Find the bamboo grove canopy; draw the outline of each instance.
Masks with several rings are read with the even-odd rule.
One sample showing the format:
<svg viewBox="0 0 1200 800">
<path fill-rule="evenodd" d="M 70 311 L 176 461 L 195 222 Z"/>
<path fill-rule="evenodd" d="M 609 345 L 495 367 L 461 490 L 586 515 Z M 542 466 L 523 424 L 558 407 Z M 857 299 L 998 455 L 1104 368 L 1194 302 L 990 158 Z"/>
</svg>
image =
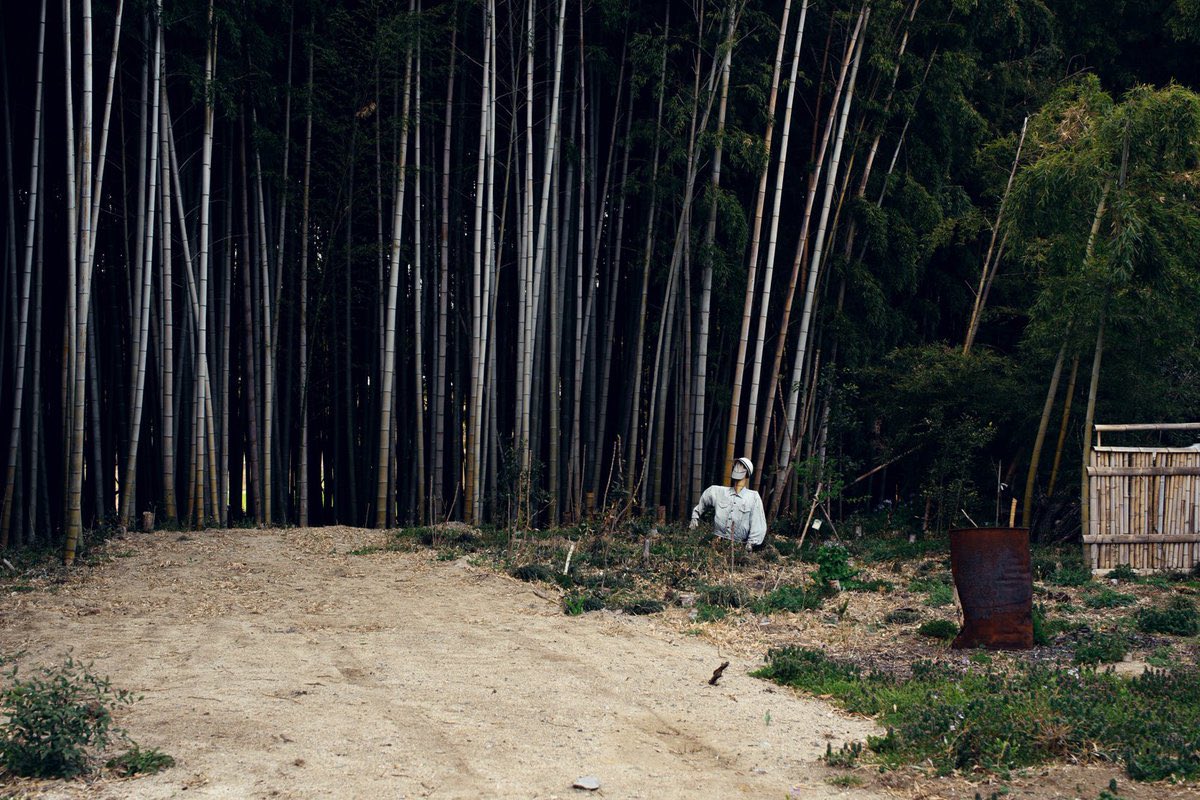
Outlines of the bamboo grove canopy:
<svg viewBox="0 0 1200 800">
<path fill-rule="evenodd" d="M 961 509 L 988 509 L 996 482 L 1028 481 L 1027 519 L 1077 493 L 1092 419 L 1193 419 L 1200 408 L 1198 155 L 1200 6 L 1193 0 L 1155 0 L 1135 7 L 1077 0 L 800 0 L 384 2 L 380 0 L 35 0 L 2 6 L 4 270 L 0 271 L 0 445 L 6 463 L 0 546 L 64 545 L 70 561 L 83 528 L 122 523 L 147 510 L 182 524 L 404 524 L 446 519 L 546 525 L 617 504 L 681 514 L 738 454 L 752 458 L 772 516 L 804 504 L 816 487 L 851 509 L 898 501 L 937 526 Z"/>
</svg>

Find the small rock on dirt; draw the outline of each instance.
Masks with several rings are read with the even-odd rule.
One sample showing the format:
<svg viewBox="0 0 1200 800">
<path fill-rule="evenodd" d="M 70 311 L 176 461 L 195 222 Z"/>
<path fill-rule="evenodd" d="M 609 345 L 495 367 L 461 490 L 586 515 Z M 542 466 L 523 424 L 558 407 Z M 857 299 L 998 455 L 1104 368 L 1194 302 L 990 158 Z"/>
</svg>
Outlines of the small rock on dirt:
<svg viewBox="0 0 1200 800">
<path fill-rule="evenodd" d="M 573 784 L 573 788 L 586 790 L 589 791 L 597 791 L 600 787 L 600 780 L 594 776 L 584 776 L 577 779 Z"/>
</svg>

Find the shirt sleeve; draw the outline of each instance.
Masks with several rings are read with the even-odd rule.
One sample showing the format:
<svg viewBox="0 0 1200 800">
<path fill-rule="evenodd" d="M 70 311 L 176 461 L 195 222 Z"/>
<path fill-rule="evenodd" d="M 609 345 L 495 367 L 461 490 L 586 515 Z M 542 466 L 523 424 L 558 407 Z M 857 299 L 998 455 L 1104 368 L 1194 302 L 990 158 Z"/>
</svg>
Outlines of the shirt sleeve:
<svg viewBox="0 0 1200 800">
<path fill-rule="evenodd" d="M 756 495 L 755 501 L 750 513 L 748 541 L 754 545 L 758 545 L 762 543 L 767 532 L 767 526 L 765 515 L 764 507 L 760 496 Z"/>
<path fill-rule="evenodd" d="M 706 509 L 713 507 L 714 504 L 712 496 L 712 487 L 708 487 L 702 494 L 699 502 L 694 508 L 692 512 L 691 519 L 698 520 Z"/>
</svg>

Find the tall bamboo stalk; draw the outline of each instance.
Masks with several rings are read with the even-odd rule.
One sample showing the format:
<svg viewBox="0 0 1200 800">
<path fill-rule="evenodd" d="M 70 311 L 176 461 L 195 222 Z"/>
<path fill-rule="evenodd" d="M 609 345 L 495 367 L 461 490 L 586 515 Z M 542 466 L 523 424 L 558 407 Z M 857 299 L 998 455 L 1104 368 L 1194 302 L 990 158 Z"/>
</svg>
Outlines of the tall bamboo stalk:
<svg viewBox="0 0 1200 800">
<path fill-rule="evenodd" d="M 2 524 L 0 528 L 0 550 L 8 547 L 10 539 L 17 465 L 21 447 L 23 403 L 27 357 L 26 349 L 29 325 L 30 293 L 33 277 L 33 260 L 35 248 L 35 234 L 41 177 L 41 155 L 43 147 L 42 122 L 46 0 L 42 0 L 38 30 L 37 58 L 35 72 L 34 126 L 32 140 L 29 193 L 25 237 L 24 260 L 19 294 L 20 298 L 16 364 L 9 452 L 7 461 Z"/>
<path fill-rule="evenodd" d="M 385 348 L 380 394 L 378 439 L 379 445 L 376 466 L 376 527 L 383 528 L 388 524 L 388 510 L 391 505 L 392 487 L 389 470 L 392 448 L 391 440 L 393 401 L 397 359 L 396 351 L 397 307 L 401 260 L 402 231 L 407 172 L 408 121 L 412 91 L 412 47 L 408 46 L 405 56 L 405 71 L 401 118 L 399 157 L 395 184 L 391 250 L 385 330 Z M 410 0 L 410 14 L 415 3 Z"/>
</svg>

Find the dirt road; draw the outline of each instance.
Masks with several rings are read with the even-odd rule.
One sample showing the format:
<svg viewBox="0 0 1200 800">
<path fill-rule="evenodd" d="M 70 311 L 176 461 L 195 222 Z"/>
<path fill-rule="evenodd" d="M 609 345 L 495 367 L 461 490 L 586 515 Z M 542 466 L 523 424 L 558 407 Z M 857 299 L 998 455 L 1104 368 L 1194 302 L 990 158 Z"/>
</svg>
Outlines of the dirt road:
<svg viewBox="0 0 1200 800">
<path fill-rule="evenodd" d="M 597 776 L 607 798 L 875 798 L 875 792 L 830 787 L 818 759 L 827 747 L 871 734 L 871 725 L 747 675 L 761 655 L 728 653 L 649 618 L 599 613 L 566 618 L 548 592 L 460 561 L 439 563 L 426 553 L 349 553 L 384 540 L 374 530 L 330 529 L 138 534 L 107 545 L 112 560 L 66 582 L 7 597 L 0 613 L 0 653 L 26 652 L 21 664 L 54 663 L 69 653 L 144 698 L 118 718 L 136 741 L 172 753 L 178 765 L 156 776 L 35 787 L 39 798 L 562 798 L 590 796 L 571 786 L 581 776 Z M 717 687 L 707 685 L 713 670 L 724 660 L 732 662 Z"/>
</svg>

